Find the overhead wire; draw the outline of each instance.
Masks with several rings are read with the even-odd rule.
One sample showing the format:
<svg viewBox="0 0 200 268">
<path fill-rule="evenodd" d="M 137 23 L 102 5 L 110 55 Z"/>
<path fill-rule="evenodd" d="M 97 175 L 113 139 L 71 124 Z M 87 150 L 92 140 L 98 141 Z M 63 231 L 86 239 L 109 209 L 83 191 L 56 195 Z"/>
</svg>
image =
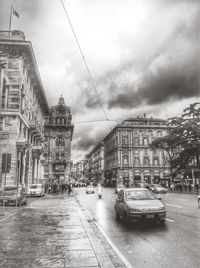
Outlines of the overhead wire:
<svg viewBox="0 0 200 268">
<path fill-rule="evenodd" d="M 108 117 L 104 108 L 100 97 L 98 91 L 96 87 L 90 70 L 86 60 L 85 58 L 82 50 L 78 39 L 73 26 L 71 22 L 70 18 L 64 3 L 63 0 L 61 0 L 62 5 L 66 16 L 68 20 L 69 24 L 75 39 L 79 50 L 82 57 L 88 73 L 93 86 L 93 88 L 94 88 L 98 98 L 99 104 L 102 110 L 107 121 L 109 121 Z"/>
</svg>

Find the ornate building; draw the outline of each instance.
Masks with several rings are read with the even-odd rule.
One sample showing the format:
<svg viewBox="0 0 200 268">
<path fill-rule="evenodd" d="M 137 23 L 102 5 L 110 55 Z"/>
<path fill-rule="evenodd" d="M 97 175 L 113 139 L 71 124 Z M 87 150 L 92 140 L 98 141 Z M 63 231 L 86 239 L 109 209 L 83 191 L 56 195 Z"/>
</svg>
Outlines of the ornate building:
<svg viewBox="0 0 200 268">
<path fill-rule="evenodd" d="M 45 94 L 39 73 L 34 53 L 31 42 L 25 40 L 24 32 L 18 31 L 0 31 L 0 50 L 4 57 L 5 69 L 1 70 L 0 93 L 0 187 L 4 185 L 23 184 L 27 185 L 36 179 L 43 178 L 43 166 L 42 155 L 43 149 L 42 144 L 44 140 L 44 118 L 48 113 L 48 106 Z"/>
<path fill-rule="evenodd" d="M 149 145 L 154 139 L 166 135 L 168 127 L 165 120 L 152 118 L 141 118 L 131 118 L 124 121 L 113 129 L 104 139 L 104 151 L 105 173 L 105 178 L 108 185 L 113 185 L 117 182 L 127 184 L 133 184 L 136 182 L 142 182 L 155 183 L 166 179 L 166 175 L 170 173 L 169 165 L 166 156 L 162 150 L 152 150 Z"/>
<path fill-rule="evenodd" d="M 44 176 L 46 181 L 50 180 L 51 182 L 56 179 L 61 180 L 68 180 L 71 172 L 71 167 L 72 163 L 71 158 L 71 144 L 73 133 L 74 127 L 71 122 L 72 118 L 71 112 L 71 108 L 65 105 L 64 97 L 60 96 L 59 100 L 57 105 L 52 107 L 50 110 L 49 116 L 46 117 L 45 124 L 45 134 L 44 132 L 45 138 L 44 152 L 45 164 L 45 171 Z"/>
</svg>

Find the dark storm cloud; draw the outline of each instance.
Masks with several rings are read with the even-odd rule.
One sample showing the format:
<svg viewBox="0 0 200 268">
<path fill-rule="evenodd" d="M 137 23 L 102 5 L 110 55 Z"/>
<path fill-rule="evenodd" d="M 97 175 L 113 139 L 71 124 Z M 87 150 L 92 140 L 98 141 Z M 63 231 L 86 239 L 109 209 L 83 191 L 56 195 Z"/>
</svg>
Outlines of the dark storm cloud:
<svg viewBox="0 0 200 268">
<path fill-rule="evenodd" d="M 103 140 L 103 139 L 109 132 L 112 128 L 110 124 L 106 124 L 103 122 L 98 122 L 100 123 L 85 124 L 81 125 L 79 124 L 75 125 L 75 137 L 74 137 L 72 145 L 72 149 L 76 150 L 76 149 L 87 152 L 91 151 L 99 142 Z M 114 122 L 113 127 L 115 124 Z"/>
<path fill-rule="evenodd" d="M 159 53 L 155 53 L 153 57 L 149 60 L 148 67 L 146 65 L 139 83 L 132 83 L 130 86 L 130 81 L 126 78 L 124 78 L 123 87 L 117 85 L 115 81 L 115 88 L 113 96 L 107 100 L 107 105 L 108 109 L 117 108 L 134 108 L 143 103 L 150 105 L 164 103 L 168 101 L 174 101 L 187 98 L 200 96 L 200 28 L 199 24 L 200 18 L 200 12 L 197 15 L 193 17 L 193 21 L 188 26 L 184 21 L 180 21 L 170 38 L 163 48 Z M 130 77 L 135 63 L 129 65 L 129 69 Z M 123 69 L 117 71 L 115 79 L 117 80 L 120 73 L 124 71 Z M 113 91 L 113 86 L 111 86 L 109 91 Z M 161 63 L 160 61 L 156 59 L 161 59 Z"/>
</svg>

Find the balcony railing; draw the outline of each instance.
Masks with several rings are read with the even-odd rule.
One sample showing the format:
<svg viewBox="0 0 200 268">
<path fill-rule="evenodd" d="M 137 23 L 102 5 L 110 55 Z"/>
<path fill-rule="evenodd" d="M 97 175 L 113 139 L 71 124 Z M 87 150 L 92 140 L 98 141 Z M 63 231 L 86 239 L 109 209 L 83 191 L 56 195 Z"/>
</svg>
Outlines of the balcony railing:
<svg viewBox="0 0 200 268">
<path fill-rule="evenodd" d="M 3 39 L 10 40 L 23 40 L 23 41 L 25 40 L 25 36 L 23 32 L 21 31 L 16 30 L 12 31 L 0 31 L 0 39 L 5 40 Z"/>
</svg>

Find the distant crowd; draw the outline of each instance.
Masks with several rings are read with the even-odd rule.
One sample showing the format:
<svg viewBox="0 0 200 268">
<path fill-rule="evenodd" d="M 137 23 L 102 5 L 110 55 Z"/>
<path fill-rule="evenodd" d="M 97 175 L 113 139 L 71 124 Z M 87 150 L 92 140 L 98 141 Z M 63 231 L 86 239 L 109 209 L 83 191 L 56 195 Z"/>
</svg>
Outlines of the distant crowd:
<svg viewBox="0 0 200 268">
<path fill-rule="evenodd" d="M 51 183 L 49 183 L 45 184 L 45 193 L 52 194 L 62 194 L 66 193 L 70 194 L 73 193 L 73 184 L 71 182 L 65 183 L 67 182 L 61 182 L 58 180 L 56 180 Z"/>
</svg>

